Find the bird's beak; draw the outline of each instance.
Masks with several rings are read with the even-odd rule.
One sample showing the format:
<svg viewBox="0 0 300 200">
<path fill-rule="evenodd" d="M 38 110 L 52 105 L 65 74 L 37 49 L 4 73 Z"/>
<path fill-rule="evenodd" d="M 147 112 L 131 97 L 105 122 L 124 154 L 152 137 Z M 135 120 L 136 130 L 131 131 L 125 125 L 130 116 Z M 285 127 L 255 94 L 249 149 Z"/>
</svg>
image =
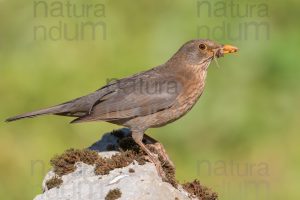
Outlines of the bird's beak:
<svg viewBox="0 0 300 200">
<path fill-rule="evenodd" d="M 222 50 L 223 50 L 223 54 L 233 53 L 238 51 L 238 48 L 234 46 L 230 45 L 223 45 Z"/>
</svg>

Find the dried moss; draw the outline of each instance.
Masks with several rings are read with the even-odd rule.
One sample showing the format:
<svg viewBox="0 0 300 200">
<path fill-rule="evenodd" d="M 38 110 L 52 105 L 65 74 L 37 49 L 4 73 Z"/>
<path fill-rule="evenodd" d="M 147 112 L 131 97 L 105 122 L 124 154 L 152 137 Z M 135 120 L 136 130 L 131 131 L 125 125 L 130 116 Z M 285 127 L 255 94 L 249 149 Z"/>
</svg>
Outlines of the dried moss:
<svg viewBox="0 0 300 200">
<path fill-rule="evenodd" d="M 117 189 L 110 190 L 107 195 L 106 194 L 105 200 L 115 200 L 121 197 L 122 193 L 121 193 L 120 189 L 116 188 Z"/>
<path fill-rule="evenodd" d="M 134 173 L 136 171 L 134 169 L 130 168 L 129 168 L 128 172 L 130 173 Z"/>
<path fill-rule="evenodd" d="M 60 177 L 56 176 L 52 177 L 51 179 L 47 180 L 46 185 L 48 189 L 51 189 L 55 187 L 59 187 L 63 182 L 63 181 Z"/>
<path fill-rule="evenodd" d="M 218 198 L 218 194 L 217 193 L 213 191 L 209 188 L 200 184 L 201 183 L 197 180 L 193 180 L 195 181 L 185 183 L 182 185 L 185 190 L 192 196 L 194 196 L 198 198 L 198 199 L 205 200 L 216 200 Z"/>
<path fill-rule="evenodd" d="M 131 138 L 133 137 L 125 137 L 120 139 L 119 139 L 118 143 L 120 148 L 120 150 L 124 151 L 131 150 L 135 152 L 136 153 L 141 154 L 141 156 L 146 155 L 144 151 L 142 151 L 138 144 Z"/>
<path fill-rule="evenodd" d="M 81 162 L 91 165 L 95 163 L 95 162 L 99 157 L 98 152 L 87 149 L 80 150 L 74 149 L 69 149 L 64 152 L 64 153 L 60 155 L 56 155 L 50 162 L 53 168 L 53 170 L 56 174 L 60 176 L 65 175 L 74 171 L 75 171 L 76 168 L 74 163 Z"/>
<path fill-rule="evenodd" d="M 111 158 L 103 158 L 99 156 L 98 152 L 92 150 L 86 149 L 80 150 L 76 149 L 72 149 L 66 150 L 63 154 L 55 156 L 50 162 L 53 168 L 53 171 L 60 177 L 75 171 L 76 169 L 75 163 L 82 162 L 91 165 L 95 164 L 95 175 L 103 175 L 107 174 L 112 170 L 118 168 L 126 167 L 135 160 L 141 165 L 146 163 L 145 155 L 143 151 L 141 151 L 132 139 L 124 138 L 120 140 L 120 145 L 119 149 L 121 152 L 112 156 Z"/>
<path fill-rule="evenodd" d="M 47 181 L 46 184 L 47 188 L 49 189 L 60 186 L 63 182 L 61 178 L 61 176 L 68 174 L 76 170 L 75 162 L 81 162 L 92 165 L 98 158 L 99 157 L 97 152 L 88 149 L 78 150 L 72 149 L 68 149 L 70 150 L 66 150 L 63 154 L 54 156 L 50 161 L 51 166 L 52 164 L 53 170 L 56 175 Z"/>
<path fill-rule="evenodd" d="M 178 182 L 175 177 L 175 169 L 174 167 L 170 165 L 171 164 L 167 162 L 162 166 L 164 171 L 166 175 L 167 180 L 166 181 L 170 183 L 173 187 L 177 188 L 178 184 Z"/>
<path fill-rule="evenodd" d="M 137 155 L 134 151 L 128 150 L 114 155 L 110 158 L 100 158 L 96 161 L 95 172 L 96 175 L 103 175 L 107 174 L 112 170 L 118 168 L 122 168 L 127 166 L 133 162 L 135 160 L 139 162 L 139 164 L 144 164 L 145 162 L 144 157 L 140 157 L 138 153 Z"/>
</svg>

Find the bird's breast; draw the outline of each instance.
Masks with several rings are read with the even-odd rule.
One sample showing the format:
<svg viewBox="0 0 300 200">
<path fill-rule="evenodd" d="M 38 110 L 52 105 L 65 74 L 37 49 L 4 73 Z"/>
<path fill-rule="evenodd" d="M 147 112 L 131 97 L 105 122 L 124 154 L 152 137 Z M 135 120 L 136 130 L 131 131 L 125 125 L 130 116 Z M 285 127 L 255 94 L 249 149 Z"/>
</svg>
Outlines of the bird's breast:
<svg viewBox="0 0 300 200">
<path fill-rule="evenodd" d="M 159 127 L 172 122 L 180 118 L 186 114 L 189 110 L 191 110 L 203 92 L 204 89 L 207 72 L 208 71 L 199 69 L 194 68 L 196 69 L 191 73 L 182 73 L 181 76 L 181 81 L 183 81 L 183 86 L 181 94 L 177 97 L 176 102 L 171 108 L 160 112 L 155 114 L 155 119 L 156 121 L 155 126 L 151 126 L 154 127 Z M 196 66 L 194 67 L 198 67 L 200 66 Z"/>
<path fill-rule="evenodd" d="M 193 71 L 194 72 L 188 75 L 185 80 L 184 87 L 181 94 L 179 95 L 178 100 L 177 108 L 179 112 L 181 112 L 185 113 L 191 109 L 192 107 L 197 101 L 203 92 L 205 86 L 205 82 L 207 74 L 207 70 L 202 70 L 204 69 L 199 68 L 199 66 L 195 66 Z"/>
</svg>

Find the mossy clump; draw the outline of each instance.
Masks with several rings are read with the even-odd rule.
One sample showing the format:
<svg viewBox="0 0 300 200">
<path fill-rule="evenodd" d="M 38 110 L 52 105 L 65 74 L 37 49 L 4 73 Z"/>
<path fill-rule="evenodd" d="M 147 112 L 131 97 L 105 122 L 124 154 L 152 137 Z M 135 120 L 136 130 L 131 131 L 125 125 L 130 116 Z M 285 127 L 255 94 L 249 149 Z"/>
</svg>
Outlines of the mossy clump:
<svg viewBox="0 0 300 200">
<path fill-rule="evenodd" d="M 145 159 L 138 154 L 131 150 L 126 150 L 128 151 L 123 151 L 118 154 L 113 155 L 111 158 L 104 158 L 98 157 L 100 158 L 96 161 L 95 172 L 96 175 L 103 175 L 107 174 L 112 170 L 118 168 L 122 168 L 127 166 L 135 160 L 141 165 L 145 163 Z"/>
<path fill-rule="evenodd" d="M 193 180 L 195 181 L 185 183 L 182 185 L 185 190 L 192 196 L 190 197 L 197 197 L 198 199 L 205 200 L 217 200 L 218 196 L 218 194 L 217 193 L 213 191 L 209 188 L 200 184 L 201 183 L 197 180 Z"/>
<path fill-rule="evenodd" d="M 166 181 L 170 183 L 173 187 L 177 188 L 178 186 L 178 182 L 175 177 L 175 168 L 167 162 L 165 162 L 162 166 L 164 171 L 166 175 L 166 179 L 167 179 Z"/>
<path fill-rule="evenodd" d="M 129 168 L 128 172 L 130 173 L 134 173 L 136 171 L 132 168 Z"/>
<path fill-rule="evenodd" d="M 115 200 L 121 197 L 122 194 L 119 188 L 115 188 L 117 189 L 110 190 L 105 197 L 105 200 Z"/>
<path fill-rule="evenodd" d="M 60 177 L 56 176 L 52 177 L 51 179 L 47 180 L 46 185 L 48 190 L 53 188 L 55 187 L 59 187 L 63 182 L 63 181 Z"/>
<path fill-rule="evenodd" d="M 85 164 L 93 165 L 99 157 L 98 152 L 87 149 L 80 150 L 76 149 L 68 149 L 70 150 L 66 150 L 63 154 L 55 156 L 54 158 L 50 160 L 50 164 L 52 165 L 53 169 L 54 172 L 59 176 L 65 175 L 75 171 L 76 168 L 75 163 L 80 162 L 87 163 Z"/>
<path fill-rule="evenodd" d="M 121 151 L 125 151 L 130 150 L 140 155 L 141 156 L 147 155 L 146 154 L 140 147 L 133 139 L 132 137 L 128 136 L 127 137 L 121 138 L 118 139 L 118 144 Z"/>
<path fill-rule="evenodd" d="M 75 163 L 82 162 L 91 165 L 95 165 L 95 175 L 103 175 L 107 174 L 112 170 L 118 168 L 126 167 L 135 160 L 141 165 L 146 163 L 145 153 L 135 143 L 131 137 L 120 138 L 121 136 L 119 135 L 119 145 L 118 149 L 120 153 L 114 155 L 110 158 L 104 158 L 100 156 L 97 151 L 86 149 L 81 150 L 77 149 L 72 149 L 66 150 L 63 154 L 55 156 L 50 162 L 53 168 L 54 173 L 60 177 L 75 171 L 76 169 Z"/>
</svg>

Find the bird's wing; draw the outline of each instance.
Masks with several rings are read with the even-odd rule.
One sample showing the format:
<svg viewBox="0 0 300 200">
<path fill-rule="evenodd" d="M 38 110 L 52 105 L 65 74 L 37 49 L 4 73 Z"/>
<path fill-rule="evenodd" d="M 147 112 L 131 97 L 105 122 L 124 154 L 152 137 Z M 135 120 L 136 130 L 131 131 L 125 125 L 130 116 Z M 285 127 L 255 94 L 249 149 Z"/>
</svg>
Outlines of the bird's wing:
<svg viewBox="0 0 300 200">
<path fill-rule="evenodd" d="M 102 89 L 110 89 L 110 93 L 99 99 L 93 106 L 89 114 L 78 118 L 72 122 L 78 122 L 102 120 L 107 120 L 105 121 L 113 120 L 131 118 L 148 115 L 171 107 L 176 101 L 177 96 L 181 93 L 182 85 L 174 76 L 163 73 L 159 73 L 158 71 L 152 70 L 152 71 L 116 81 L 116 82 Z"/>
</svg>

